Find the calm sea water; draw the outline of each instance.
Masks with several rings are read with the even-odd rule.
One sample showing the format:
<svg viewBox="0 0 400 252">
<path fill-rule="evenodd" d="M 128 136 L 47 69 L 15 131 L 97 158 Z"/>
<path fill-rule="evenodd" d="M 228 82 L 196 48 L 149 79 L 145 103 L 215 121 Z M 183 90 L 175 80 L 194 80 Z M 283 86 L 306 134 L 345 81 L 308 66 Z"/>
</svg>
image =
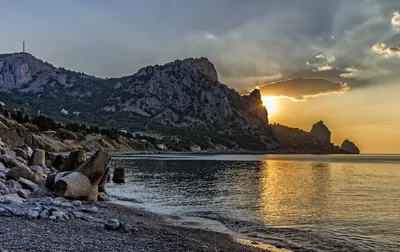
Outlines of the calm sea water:
<svg viewBox="0 0 400 252">
<path fill-rule="evenodd" d="M 167 215 L 197 217 L 219 221 L 231 231 L 258 240 L 299 251 L 400 251 L 400 156 L 392 155 L 252 155 L 158 156 L 130 156 L 114 159 L 111 165 L 126 168 L 127 183 L 123 185 L 109 184 L 109 194 L 115 197 L 126 197 L 124 204 L 130 204 Z"/>
</svg>

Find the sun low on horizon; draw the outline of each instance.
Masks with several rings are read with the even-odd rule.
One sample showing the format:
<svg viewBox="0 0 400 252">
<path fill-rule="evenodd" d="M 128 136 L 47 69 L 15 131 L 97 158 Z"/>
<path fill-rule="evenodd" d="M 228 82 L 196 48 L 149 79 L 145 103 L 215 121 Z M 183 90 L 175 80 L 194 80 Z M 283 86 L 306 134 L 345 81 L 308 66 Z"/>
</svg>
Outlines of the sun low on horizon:
<svg viewBox="0 0 400 252">
<path fill-rule="evenodd" d="M 267 109 L 269 115 L 271 116 L 275 115 L 278 111 L 278 105 L 275 98 L 271 96 L 263 96 L 261 99 L 265 108 Z"/>
</svg>

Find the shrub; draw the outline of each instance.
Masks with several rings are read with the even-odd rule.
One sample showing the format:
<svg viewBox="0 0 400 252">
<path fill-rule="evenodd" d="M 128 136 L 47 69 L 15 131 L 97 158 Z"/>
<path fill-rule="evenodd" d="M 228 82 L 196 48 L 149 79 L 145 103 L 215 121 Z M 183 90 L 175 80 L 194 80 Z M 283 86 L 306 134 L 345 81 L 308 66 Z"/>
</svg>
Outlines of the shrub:
<svg viewBox="0 0 400 252">
<path fill-rule="evenodd" d="M 79 132 L 77 133 L 76 134 L 77 140 L 80 142 L 86 140 L 86 138 L 85 134 L 84 134 L 80 132 Z"/>
<path fill-rule="evenodd" d="M 32 123 L 38 126 L 39 130 L 42 131 L 54 130 L 58 129 L 59 125 L 52 119 L 48 117 L 41 115 L 32 119 Z"/>
<path fill-rule="evenodd" d="M 67 140 L 77 140 L 77 139 L 76 135 L 72 132 L 62 128 L 60 128 L 56 130 L 56 136 L 60 138 L 62 141 Z"/>
<path fill-rule="evenodd" d="M 40 132 L 38 127 L 37 126 L 30 123 L 26 123 L 28 122 L 21 124 L 32 133 L 38 133 Z"/>
</svg>

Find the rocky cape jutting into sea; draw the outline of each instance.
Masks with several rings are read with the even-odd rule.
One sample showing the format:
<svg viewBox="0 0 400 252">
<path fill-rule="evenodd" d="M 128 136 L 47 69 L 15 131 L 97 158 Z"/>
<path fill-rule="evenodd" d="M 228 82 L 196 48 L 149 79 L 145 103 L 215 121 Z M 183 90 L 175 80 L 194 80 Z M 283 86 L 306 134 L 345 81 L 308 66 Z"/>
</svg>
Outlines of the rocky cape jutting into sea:
<svg viewBox="0 0 400 252">
<path fill-rule="evenodd" d="M 321 122 L 317 123 L 310 132 L 277 124 L 269 125 L 267 110 L 262 104 L 260 91 L 256 89 L 246 95 L 241 95 L 234 90 L 219 82 L 217 71 L 212 63 L 206 58 L 192 58 L 171 62 L 164 65 L 147 66 L 130 76 L 103 79 L 56 67 L 27 53 L 0 54 L 0 101 L 2 106 L 9 111 L 18 110 L 30 115 L 23 125 L 18 125 L 6 116 L 1 117 L 0 137 L 5 142 L 15 147 L 27 144 L 31 146 L 57 152 L 73 150 L 79 148 L 91 151 L 100 149 L 113 152 L 146 151 L 181 151 L 200 150 L 209 152 L 232 153 L 256 152 L 261 153 L 359 153 L 358 148 L 350 141 L 344 141 L 341 147 L 335 146 L 330 142 L 330 130 Z M 31 127 L 32 119 L 39 114 L 55 119 L 54 128 Z M 122 137 L 107 137 L 98 130 L 87 134 L 86 128 L 94 125 L 98 127 L 115 127 L 118 133 L 125 132 Z M 55 132 L 61 128 L 72 132 L 64 132 L 62 137 Z M 74 123 L 82 124 L 77 127 Z"/>
<path fill-rule="evenodd" d="M 111 156 L 107 153 L 102 151 L 95 152 L 87 161 L 84 151 L 72 152 L 64 162 L 62 156 L 53 156 L 40 149 L 33 150 L 29 147 L 9 149 L 4 143 L 0 141 L 0 251 L 163 251 L 261 251 L 254 244 L 252 248 L 235 242 L 233 237 L 220 233 L 179 227 L 172 224 L 166 219 L 158 215 L 133 208 L 120 206 L 107 202 L 106 185 L 109 172 L 108 165 Z"/>
</svg>

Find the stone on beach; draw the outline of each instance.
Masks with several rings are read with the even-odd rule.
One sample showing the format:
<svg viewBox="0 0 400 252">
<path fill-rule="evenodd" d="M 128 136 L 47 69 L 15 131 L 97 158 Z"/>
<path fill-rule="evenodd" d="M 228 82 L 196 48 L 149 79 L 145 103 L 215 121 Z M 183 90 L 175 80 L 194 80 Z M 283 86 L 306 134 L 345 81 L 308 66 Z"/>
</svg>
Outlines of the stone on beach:
<svg viewBox="0 0 400 252">
<path fill-rule="evenodd" d="M 99 211 L 97 207 L 93 206 L 94 207 L 86 208 L 85 208 L 81 210 L 82 212 L 93 213 L 98 213 L 98 211 Z"/>
<path fill-rule="evenodd" d="M 106 171 L 101 179 L 99 183 L 98 188 L 99 193 L 105 193 L 105 188 L 109 175 L 109 168 L 107 168 Z"/>
<path fill-rule="evenodd" d="M 73 199 L 77 199 L 94 200 L 92 193 L 96 193 L 96 201 L 97 199 L 97 192 L 91 192 L 92 188 L 89 178 L 83 174 L 79 172 L 72 172 L 72 173 L 62 178 L 55 183 L 54 188 L 55 193 L 60 196 Z"/>
<path fill-rule="evenodd" d="M 29 190 L 25 189 L 19 189 L 17 192 L 18 195 L 22 198 L 27 199 L 31 193 Z"/>
<path fill-rule="evenodd" d="M 60 170 L 61 172 L 66 171 L 73 171 L 83 163 L 86 161 L 86 154 L 84 150 L 78 150 L 70 153 L 68 157 L 65 161 L 63 165 Z"/>
<path fill-rule="evenodd" d="M 28 163 L 30 166 L 33 165 L 45 166 L 45 158 L 46 154 L 44 150 L 39 149 L 35 149 L 32 154 Z"/>
<path fill-rule="evenodd" d="M 37 184 L 29 180 L 25 179 L 21 177 L 22 178 L 19 178 L 17 182 L 21 185 L 23 189 L 27 189 L 31 191 L 32 191 L 39 187 Z"/>
<path fill-rule="evenodd" d="M 10 168 L 21 165 L 25 165 L 24 164 L 17 160 L 13 157 L 8 154 L 0 154 L 0 162 L 3 163 L 6 168 Z"/>
<path fill-rule="evenodd" d="M 41 176 L 44 172 L 44 170 L 41 166 L 37 165 L 33 165 L 29 167 L 31 171 L 35 172 L 37 174 L 41 174 Z"/>
<path fill-rule="evenodd" d="M 131 225 L 130 225 L 127 223 L 120 223 L 120 227 L 121 231 L 126 233 L 130 231 L 132 229 Z"/>
<path fill-rule="evenodd" d="M 42 210 L 40 213 L 40 218 L 45 219 L 47 219 L 49 216 L 49 211 L 47 210 Z"/>
<path fill-rule="evenodd" d="M 22 199 L 18 196 L 19 195 L 14 193 L 12 194 L 8 194 L 1 197 L 1 202 L 3 202 L 7 204 L 21 204 L 23 203 Z"/>
<path fill-rule="evenodd" d="M 111 219 L 109 220 L 104 224 L 104 228 L 108 230 L 112 230 L 114 231 L 119 229 L 120 225 L 119 221 L 116 219 Z"/>
<path fill-rule="evenodd" d="M 115 168 L 112 179 L 114 181 L 112 182 L 119 183 L 125 183 L 125 169 L 123 168 Z"/>
<path fill-rule="evenodd" d="M 62 167 L 65 161 L 65 159 L 63 155 L 56 155 L 54 159 L 52 160 L 51 164 L 54 168 L 59 169 Z"/>
<path fill-rule="evenodd" d="M 28 155 L 27 151 L 24 150 L 20 148 L 17 148 L 12 150 L 16 153 L 16 156 L 20 157 L 26 160 L 28 160 L 30 156 Z"/>
<path fill-rule="evenodd" d="M 6 178 L 9 180 L 14 179 L 12 180 L 17 180 L 22 177 L 23 178 L 32 181 L 36 182 L 42 179 L 44 179 L 43 178 L 42 174 L 38 174 L 36 173 L 31 171 L 26 165 L 21 164 L 14 167 L 6 174 Z"/>
<path fill-rule="evenodd" d="M 106 193 L 103 192 L 99 192 L 98 195 L 98 201 L 108 201 L 108 197 Z"/>
<path fill-rule="evenodd" d="M 9 190 L 11 194 L 12 193 L 18 193 L 16 192 L 20 189 L 22 189 L 22 187 L 17 181 L 13 180 L 9 180 L 5 182 L 5 184 Z"/>
<path fill-rule="evenodd" d="M 67 172 L 60 172 L 56 174 L 49 175 L 46 180 L 45 187 L 48 189 L 53 191 L 54 189 L 54 185 L 57 181 L 63 177 L 68 175 L 72 173 L 71 171 Z"/>
<path fill-rule="evenodd" d="M 78 167 L 71 173 L 55 182 L 54 189 L 57 195 L 71 199 L 80 199 L 90 201 L 97 201 L 98 197 L 98 188 L 99 184 L 103 177 L 106 172 L 108 164 L 110 160 L 110 155 L 103 151 L 97 151 L 90 159 L 82 164 Z"/>
<path fill-rule="evenodd" d="M 35 210 L 29 210 L 26 215 L 27 215 L 27 217 L 34 219 L 38 218 L 39 216 L 39 212 Z"/>
</svg>

